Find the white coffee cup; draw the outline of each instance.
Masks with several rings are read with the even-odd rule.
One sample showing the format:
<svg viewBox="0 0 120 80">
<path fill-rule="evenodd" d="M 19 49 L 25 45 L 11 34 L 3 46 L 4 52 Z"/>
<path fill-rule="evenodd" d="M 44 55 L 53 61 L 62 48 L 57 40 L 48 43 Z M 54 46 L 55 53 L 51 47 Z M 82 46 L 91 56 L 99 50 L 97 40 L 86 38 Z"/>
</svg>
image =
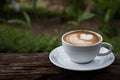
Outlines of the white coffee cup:
<svg viewBox="0 0 120 80">
<path fill-rule="evenodd" d="M 93 60 L 95 60 L 93 59 L 97 56 L 103 56 L 107 55 L 111 53 L 113 48 L 111 44 L 106 42 L 102 42 L 103 40 L 102 36 L 99 34 L 95 32 L 87 30 L 83 30 L 89 32 L 98 36 L 100 39 L 99 41 L 93 44 L 85 46 L 75 45 L 72 44 L 68 42 L 64 39 L 65 36 L 71 33 L 78 31 L 83 31 L 81 30 L 73 30 L 75 31 L 70 31 L 64 34 L 63 33 L 62 40 L 62 45 L 64 50 L 69 57 L 73 62 L 80 63 L 87 63 Z M 100 53 L 101 46 L 102 47 L 106 47 L 110 50 L 108 52 Z"/>
</svg>

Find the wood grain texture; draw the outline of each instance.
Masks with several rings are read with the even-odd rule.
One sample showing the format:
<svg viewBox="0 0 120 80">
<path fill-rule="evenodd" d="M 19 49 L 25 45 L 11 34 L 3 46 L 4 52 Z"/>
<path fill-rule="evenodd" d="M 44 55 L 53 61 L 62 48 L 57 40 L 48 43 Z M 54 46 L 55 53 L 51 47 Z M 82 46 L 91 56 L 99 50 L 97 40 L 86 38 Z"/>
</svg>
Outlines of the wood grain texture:
<svg viewBox="0 0 120 80">
<path fill-rule="evenodd" d="M 53 65 L 49 60 L 48 58 L 48 54 L 44 53 L 37 53 L 29 54 L 25 53 L 20 54 L 16 53 L 6 53 L 8 54 L 1 53 L 0 56 L 0 80 L 119 80 L 120 78 L 120 55 L 118 54 L 114 55 L 116 56 L 116 58 L 113 64 L 108 67 L 107 68 L 95 71 L 83 72 L 71 71 L 62 69 Z"/>
</svg>

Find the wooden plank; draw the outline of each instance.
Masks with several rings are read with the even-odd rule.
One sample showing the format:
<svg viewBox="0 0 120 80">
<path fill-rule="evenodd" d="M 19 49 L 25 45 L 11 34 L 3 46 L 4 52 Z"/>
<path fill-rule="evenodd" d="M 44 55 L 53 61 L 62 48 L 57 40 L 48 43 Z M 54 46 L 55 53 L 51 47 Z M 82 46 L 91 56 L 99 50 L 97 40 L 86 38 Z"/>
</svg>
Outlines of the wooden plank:
<svg viewBox="0 0 120 80">
<path fill-rule="evenodd" d="M 1 80 L 8 79 L 13 79 L 11 80 L 16 79 L 14 80 L 18 79 L 17 80 L 21 79 L 19 80 L 23 79 L 21 80 L 26 79 L 33 80 L 37 78 L 38 76 L 40 79 L 41 75 L 43 78 L 43 75 L 49 75 L 56 74 L 60 73 L 60 69 L 59 69 L 52 64 L 51 63 L 48 58 L 48 54 L 43 53 L 29 54 L 14 54 L 8 53 L 10 54 L 0 54 L 0 78 Z"/>
<path fill-rule="evenodd" d="M 89 80 L 87 79 L 92 80 L 119 80 L 120 76 L 120 55 L 118 54 L 116 54 L 116 58 L 114 63 L 110 66 L 104 69 L 99 70 L 95 71 L 84 72 L 80 72 L 65 70 L 55 66 L 49 61 L 48 56 L 50 54 L 43 53 L 23 54 L 11 53 L 7 54 L 1 53 L 0 56 L 0 80 L 10 80 L 8 79 L 15 80 L 47 80 Z"/>
</svg>

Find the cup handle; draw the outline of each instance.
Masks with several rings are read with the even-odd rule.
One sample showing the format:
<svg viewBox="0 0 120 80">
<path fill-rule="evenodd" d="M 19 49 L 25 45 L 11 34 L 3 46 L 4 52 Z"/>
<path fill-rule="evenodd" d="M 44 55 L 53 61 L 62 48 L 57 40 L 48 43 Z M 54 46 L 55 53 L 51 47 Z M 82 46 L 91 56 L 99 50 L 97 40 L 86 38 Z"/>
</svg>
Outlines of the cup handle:
<svg viewBox="0 0 120 80">
<path fill-rule="evenodd" d="M 113 49 L 112 45 L 111 44 L 106 42 L 102 42 L 101 47 L 106 47 L 110 50 L 104 53 L 100 53 L 96 56 L 104 56 L 111 53 Z"/>
</svg>

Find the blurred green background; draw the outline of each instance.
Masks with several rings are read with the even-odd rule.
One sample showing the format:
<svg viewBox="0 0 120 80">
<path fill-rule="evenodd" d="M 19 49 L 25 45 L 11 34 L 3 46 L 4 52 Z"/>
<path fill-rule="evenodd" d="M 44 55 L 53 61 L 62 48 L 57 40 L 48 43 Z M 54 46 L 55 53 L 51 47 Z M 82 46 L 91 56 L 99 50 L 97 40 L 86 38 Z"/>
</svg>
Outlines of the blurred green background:
<svg viewBox="0 0 120 80">
<path fill-rule="evenodd" d="M 61 45 L 61 35 L 68 31 L 78 29 L 83 29 L 92 30 L 97 32 L 101 34 L 106 42 L 108 42 L 112 44 L 114 48 L 113 52 L 118 53 L 120 53 L 120 4 L 120 0 L 0 0 L 0 52 L 3 53 L 11 53 L 9 52 L 16 53 L 32 53 L 45 52 L 49 53 L 50 51 L 56 47 Z"/>
</svg>

